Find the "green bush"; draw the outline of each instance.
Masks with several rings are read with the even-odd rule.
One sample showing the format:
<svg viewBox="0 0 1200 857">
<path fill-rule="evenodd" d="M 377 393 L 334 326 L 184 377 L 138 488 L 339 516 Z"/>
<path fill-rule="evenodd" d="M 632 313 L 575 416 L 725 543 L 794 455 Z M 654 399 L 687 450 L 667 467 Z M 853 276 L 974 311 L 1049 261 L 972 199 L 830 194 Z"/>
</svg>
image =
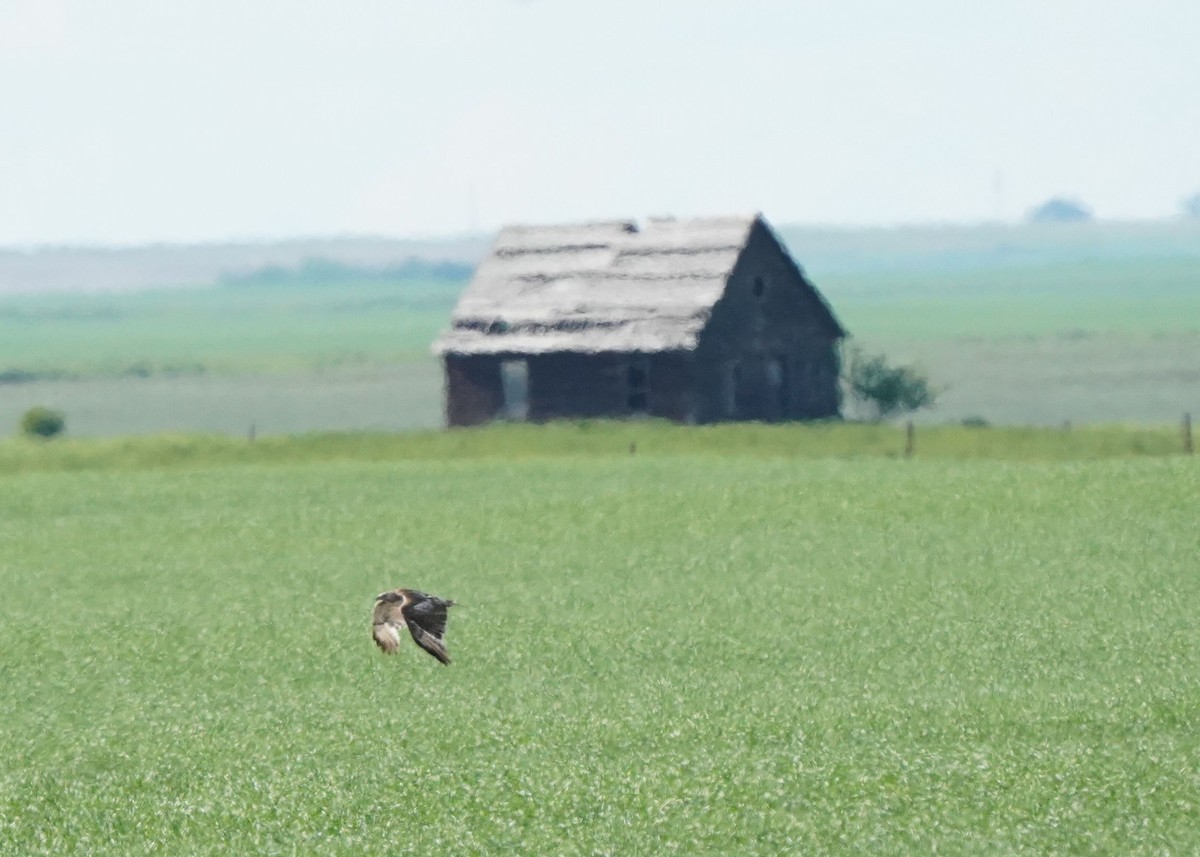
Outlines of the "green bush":
<svg viewBox="0 0 1200 857">
<path fill-rule="evenodd" d="M 881 421 L 900 413 L 910 412 L 934 405 L 937 394 L 923 374 L 911 367 L 896 367 L 889 365 L 884 355 L 869 355 L 856 347 L 851 350 L 851 356 L 846 376 L 846 383 L 855 399 L 873 409 L 876 421 Z"/>
<path fill-rule="evenodd" d="M 35 406 L 27 411 L 21 418 L 20 427 L 22 434 L 33 437 L 50 438 L 59 434 L 65 429 L 65 415 L 60 411 L 40 406 Z"/>
</svg>

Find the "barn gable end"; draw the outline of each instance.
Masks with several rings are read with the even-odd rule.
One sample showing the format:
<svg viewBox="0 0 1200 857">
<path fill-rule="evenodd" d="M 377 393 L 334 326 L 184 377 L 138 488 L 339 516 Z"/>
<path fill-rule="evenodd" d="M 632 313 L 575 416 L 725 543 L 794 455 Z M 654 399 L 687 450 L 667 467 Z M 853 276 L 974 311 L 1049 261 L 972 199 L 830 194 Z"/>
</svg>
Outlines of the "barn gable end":
<svg viewBox="0 0 1200 857">
<path fill-rule="evenodd" d="M 845 331 L 760 216 L 687 220 L 650 220 L 642 229 L 629 220 L 542 227 L 513 226 L 503 229 L 455 308 L 451 325 L 433 347 L 446 366 L 446 412 L 449 425 L 470 425 L 501 417 L 533 419 L 649 415 L 690 422 L 729 419 L 792 419 L 837 416 L 837 343 Z"/>
</svg>

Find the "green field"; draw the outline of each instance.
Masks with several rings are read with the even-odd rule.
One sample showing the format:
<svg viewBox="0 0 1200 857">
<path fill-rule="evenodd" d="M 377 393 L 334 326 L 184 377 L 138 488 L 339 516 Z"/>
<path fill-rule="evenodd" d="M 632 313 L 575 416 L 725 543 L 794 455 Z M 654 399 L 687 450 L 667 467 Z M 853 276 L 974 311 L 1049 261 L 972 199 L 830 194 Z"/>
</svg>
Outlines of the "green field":
<svg viewBox="0 0 1200 857">
<path fill-rule="evenodd" d="M 0 377 L 63 378 L 238 373 L 303 369 L 315 370 L 367 364 L 375 365 L 427 358 L 433 337 L 445 322 L 462 283 L 404 280 L 343 280 L 314 284 L 307 281 L 274 285 L 251 284 L 204 286 L 126 293 L 15 295 L 0 299 Z"/>
<path fill-rule="evenodd" d="M 633 455 L 853 460 L 910 457 L 933 461 L 1067 462 L 1115 458 L 1174 457 L 1189 451 L 1179 427 L 1098 426 L 1067 429 L 1013 427 L 923 426 L 909 439 L 905 427 L 840 421 L 773 424 L 754 423 L 683 426 L 663 421 L 560 421 L 547 424 L 499 423 L 480 428 L 389 433 L 349 432 L 239 439 L 217 434 L 164 434 L 148 437 L 37 440 L 24 438 L 0 440 L 0 475 L 46 472 L 245 465 L 312 464 L 331 461 L 404 462 L 493 459 L 510 460 Z"/>
<path fill-rule="evenodd" d="M 383 448 L 280 454 L 222 466 L 212 448 L 194 447 L 183 467 L 161 468 L 126 440 L 112 459 L 0 476 L 0 644 L 4 652 L 0 750 L 0 854 L 658 854 L 1193 853 L 1200 845 L 1200 652 L 1196 461 L 1178 456 L 1084 461 L 904 460 L 791 457 L 747 436 L 714 452 L 657 446 L 652 431 L 634 454 L 580 454 L 579 431 L 614 441 L 622 426 L 561 432 L 557 449 L 517 457 L 537 429 L 430 435 L 423 460 L 384 460 Z M 402 583 L 458 599 L 447 638 L 455 663 L 445 669 L 412 646 L 387 660 L 371 646 L 367 619 L 374 594 Z"/>
<path fill-rule="evenodd" d="M 1109 334 L 1150 336 L 1184 332 L 1200 335 L 1200 259 L 1089 261 L 1015 269 L 996 268 L 976 271 L 856 274 L 828 275 L 820 285 L 838 310 L 846 326 L 857 335 L 871 340 L 920 341 L 952 339 L 1014 339 L 1073 338 Z"/>
<path fill-rule="evenodd" d="M 0 854 L 927 854 L 1177 854 L 1200 850 L 1200 654 L 1196 458 L 1181 455 L 1180 412 L 1200 413 L 1200 293 L 1194 225 L 789 235 L 806 267 L 862 345 L 923 364 L 946 393 L 927 423 L 972 417 L 1055 428 L 920 424 L 911 461 L 900 426 L 843 424 L 682 427 L 640 420 L 434 431 L 440 416 L 440 374 L 427 349 L 463 284 L 415 279 L 231 284 L 124 294 L 7 296 L 0 303 L 0 433 L 33 403 L 64 408 L 70 436 L 49 442 L 0 438 L 0 688 Z M 368 616 L 374 594 L 403 584 L 457 599 L 447 639 L 456 663 L 445 669 L 411 645 L 387 660 L 370 644 Z"/>
</svg>

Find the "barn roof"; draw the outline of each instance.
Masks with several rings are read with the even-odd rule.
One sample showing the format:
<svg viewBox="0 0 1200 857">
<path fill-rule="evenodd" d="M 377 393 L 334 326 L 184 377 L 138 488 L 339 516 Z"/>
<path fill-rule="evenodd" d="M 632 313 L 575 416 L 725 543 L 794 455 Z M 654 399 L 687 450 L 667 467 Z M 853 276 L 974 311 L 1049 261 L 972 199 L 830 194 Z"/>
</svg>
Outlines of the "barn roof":
<svg viewBox="0 0 1200 857">
<path fill-rule="evenodd" d="M 452 316 L 452 327 L 435 342 L 434 352 L 465 354 L 576 352 L 651 352 L 693 349 L 756 223 L 761 222 L 759 215 L 682 220 L 652 219 L 642 226 L 623 220 L 549 226 L 511 226 L 504 228 L 460 299 Z"/>
</svg>

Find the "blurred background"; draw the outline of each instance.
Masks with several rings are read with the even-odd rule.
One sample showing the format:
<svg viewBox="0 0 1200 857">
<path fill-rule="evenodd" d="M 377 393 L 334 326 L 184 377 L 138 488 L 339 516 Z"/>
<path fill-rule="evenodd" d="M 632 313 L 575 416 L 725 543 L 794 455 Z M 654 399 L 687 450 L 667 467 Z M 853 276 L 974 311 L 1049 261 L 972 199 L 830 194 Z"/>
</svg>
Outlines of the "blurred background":
<svg viewBox="0 0 1200 857">
<path fill-rule="evenodd" d="M 441 373 L 428 348 L 498 227 L 507 223 L 763 212 L 861 347 L 921 368 L 942 394 L 920 421 L 1043 425 L 1174 421 L 1200 405 L 1200 103 L 1189 91 L 1200 75 L 1200 7 L 1188 2 L 834 3 L 563 2 L 496 0 L 467 4 L 317 0 L 283 3 L 0 0 L 0 435 L 36 404 L 63 410 L 73 436 L 173 431 L 286 432 L 433 427 L 441 424 Z"/>
</svg>

